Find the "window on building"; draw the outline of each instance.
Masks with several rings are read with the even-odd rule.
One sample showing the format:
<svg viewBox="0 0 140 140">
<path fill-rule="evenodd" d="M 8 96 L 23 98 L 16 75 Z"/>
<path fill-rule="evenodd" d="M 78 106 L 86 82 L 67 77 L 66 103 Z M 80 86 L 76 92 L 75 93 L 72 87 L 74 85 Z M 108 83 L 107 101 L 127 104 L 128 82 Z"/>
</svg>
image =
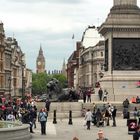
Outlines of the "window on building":
<svg viewBox="0 0 140 140">
<path fill-rule="evenodd" d="M 104 64 L 101 64 L 101 70 L 104 70 Z"/>
<path fill-rule="evenodd" d="M 3 69 L 3 62 L 0 62 L 0 70 L 2 73 Z"/>
<path fill-rule="evenodd" d="M 101 57 L 103 57 L 103 52 L 101 52 Z"/>
<path fill-rule="evenodd" d="M 7 69 L 8 67 L 10 70 L 11 66 L 11 56 L 7 54 L 5 57 L 6 61 L 5 65 Z"/>
<path fill-rule="evenodd" d="M 3 76 L 0 76 L 0 88 L 4 88 L 4 81 Z"/>
<path fill-rule="evenodd" d="M 13 71 L 13 76 L 16 77 L 17 75 L 17 70 L 15 68 Z"/>
<path fill-rule="evenodd" d="M 0 60 L 2 60 L 2 53 L 0 49 Z"/>
<path fill-rule="evenodd" d="M 15 77 L 13 80 L 13 86 L 16 87 L 17 81 Z"/>
</svg>

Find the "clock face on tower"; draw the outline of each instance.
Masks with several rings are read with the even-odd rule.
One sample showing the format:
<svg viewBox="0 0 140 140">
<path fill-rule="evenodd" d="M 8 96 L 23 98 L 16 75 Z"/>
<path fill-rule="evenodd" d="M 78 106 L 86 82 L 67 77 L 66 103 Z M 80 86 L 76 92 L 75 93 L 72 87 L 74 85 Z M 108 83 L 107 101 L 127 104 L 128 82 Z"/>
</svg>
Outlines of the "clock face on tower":
<svg viewBox="0 0 140 140">
<path fill-rule="evenodd" d="M 41 65 L 41 62 L 39 60 L 37 64 L 40 65 Z"/>
</svg>

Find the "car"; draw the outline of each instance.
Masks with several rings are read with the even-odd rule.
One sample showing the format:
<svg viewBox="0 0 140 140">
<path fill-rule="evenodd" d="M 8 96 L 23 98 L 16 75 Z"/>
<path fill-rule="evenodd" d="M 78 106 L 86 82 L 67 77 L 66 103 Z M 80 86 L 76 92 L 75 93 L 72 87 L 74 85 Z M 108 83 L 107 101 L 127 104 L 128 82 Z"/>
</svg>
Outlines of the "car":
<svg viewBox="0 0 140 140">
<path fill-rule="evenodd" d="M 48 94 L 44 94 L 40 96 L 35 96 L 35 101 L 38 102 L 45 102 L 48 96 L 46 95 Z"/>
</svg>

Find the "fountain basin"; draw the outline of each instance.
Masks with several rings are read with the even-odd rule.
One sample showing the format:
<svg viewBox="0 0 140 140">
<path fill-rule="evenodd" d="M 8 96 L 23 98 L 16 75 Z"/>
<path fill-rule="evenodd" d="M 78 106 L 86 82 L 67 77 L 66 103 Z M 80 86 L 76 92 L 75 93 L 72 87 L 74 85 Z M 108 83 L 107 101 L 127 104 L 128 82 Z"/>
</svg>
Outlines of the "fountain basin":
<svg viewBox="0 0 140 140">
<path fill-rule="evenodd" d="M 26 140 L 24 139 L 29 140 L 31 139 L 31 136 L 29 130 L 28 131 L 29 125 L 27 124 L 22 124 L 18 122 L 14 123 L 16 122 L 3 121 L 0 121 L 0 139 L 7 140 Z"/>
</svg>

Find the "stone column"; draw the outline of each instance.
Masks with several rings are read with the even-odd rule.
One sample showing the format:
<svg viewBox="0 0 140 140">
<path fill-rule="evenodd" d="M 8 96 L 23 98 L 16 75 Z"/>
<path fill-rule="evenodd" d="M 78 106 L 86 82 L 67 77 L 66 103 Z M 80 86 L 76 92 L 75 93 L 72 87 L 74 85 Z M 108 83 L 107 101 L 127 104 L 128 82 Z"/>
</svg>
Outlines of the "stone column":
<svg viewBox="0 0 140 140">
<path fill-rule="evenodd" d="M 104 37 L 105 38 L 106 46 L 107 57 L 106 62 L 107 68 L 103 78 L 101 80 L 101 86 L 109 92 L 110 100 L 114 99 L 114 101 L 118 101 L 123 100 L 127 97 L 130 98 L 133 96 L 137 96 L 140 92 L 140 88 L 137 88 L 136 82 L 137 83 L 140 79 L 139 77 L 140 73 L 140 65 L 135 61 L 139 60 L 140 56 L 138 49 L 140 46 L 140 14 L 140 10 L 138 6 L 137 5 L 137 0 L 114 0 L 114 4 L 109 13 L 104 23 L 100 26 L 99 31 Z M 132 60 L 134 61 L 129 61 L 129 58 L 137 58 Z M 130 52 L 126 54 L 125 52 Z M 113 97 L 114 94 L 114 98 L 111 98 Z M 134 47 L 137 46 L 139 47 Z"/>
<path fill-rule="evenodd" d="M 121 5 L 137 5 L 137 0 L 114 0 L 114 6 Z"/>
</svg>

